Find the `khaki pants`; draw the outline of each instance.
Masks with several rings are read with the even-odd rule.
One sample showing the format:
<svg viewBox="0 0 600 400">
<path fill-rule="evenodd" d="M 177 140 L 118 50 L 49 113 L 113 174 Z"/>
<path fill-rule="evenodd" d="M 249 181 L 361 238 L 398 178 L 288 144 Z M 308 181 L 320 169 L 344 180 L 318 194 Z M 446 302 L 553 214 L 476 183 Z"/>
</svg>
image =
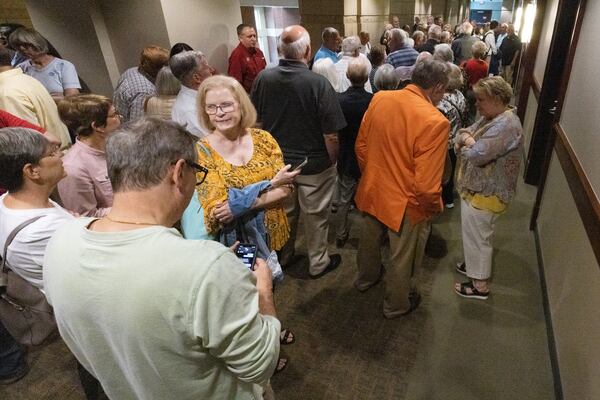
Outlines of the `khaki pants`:
<svg viewBox="0 0 600 400">
<path fill-rule="evenodd" d="M 358 273 L 354 284 L 357 289 L 363 291 L 375 284 L 381 278 L 381 240 L 384 234 L 388 234 L 390 245 L 390 258 L 389 265 L 386 269 L 383 314 L 390 319 L 401 315 L 410 310 L 409 293 L 416 290 L 413 278 L 415 274 L 415 264 L 420 267 L 422 255 L 417 255 L 417 248 L 420 242 L 424 238 L 429 226 L 426 221 L 412 226 L 405 215 L 399 231 L 395 232 L 389 229 L 375 218 L 367 213 L 361 213 L 361 230 L 358 249 L 357 260 Z"/>
<path fill-rule="evenodd" d="M 495 223 L 498 215 L 489 211 L 477 209 L 473 207 L 466 200 L 461 199 L 461 226 L 463 245 L 463 249 L 466 267 L 467 277 L 479 280 L 485 280 L 491 277 L 493 252 L 492 239 L 494 233 Z"/>
<path fill-rule="evenodd" d="M 356 179 L 348 175 L 338 175 L 337 185 L 339 194 L 338 203 L 338 213 L 340 216 L 339 224 L 336 231 L 336 239 L 344 240 L 348 238 L 350 230 L 350 227 L 348 219 L 348 214 L 350 206 L 355 195 L 358 182 Z"/>
<path fill-rule="evenodd" d="M 514 67 L 509 65 L 507 65 L 501 67 L 500 75 L 508 84 L 512 86 L 513 84 L 513 77 Z"/>
<path fill-rule="evenodd" d="M 335 185 L 336 173 L 336 167 L 331 167 L 321 173 L 312 175 L 298 175 L 295 180 L 295 191 L 284 204 L 291 230 L 289 240 L 281 251 L 281 262 L 284 266 L 290 262 L 295 250 L 295 243 L 300 210 L 304 217 L 305 233 L 309 262 L 309 274 L 314 275 L 321 273 L 328 265 L 330 261 L 327 249 L 328 244 L 327 240 L 329 227 L 328 218 L 329 209 Z"/>
</svg>

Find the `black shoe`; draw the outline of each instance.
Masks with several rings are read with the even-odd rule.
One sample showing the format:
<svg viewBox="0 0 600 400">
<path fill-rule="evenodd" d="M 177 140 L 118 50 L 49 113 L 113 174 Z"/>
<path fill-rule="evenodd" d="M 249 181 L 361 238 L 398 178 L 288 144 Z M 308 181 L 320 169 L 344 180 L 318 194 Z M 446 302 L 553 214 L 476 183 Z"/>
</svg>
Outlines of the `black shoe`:
<svg viewBox="0 0 600 400">
<path fill-rule="evenodd" d="M 417 309 L 421 302 L 422 298 L 420 294 L 418 292 L 414 291 L 409 293 L 409 299 L 410 307 L 408 311 L 402 314 L 403 315 L 407 315 Z"/>
<path fill-rule="evenodd" d="M 333 271 L 340 265 L 341 261 L 341 255 L 339 254 L 334 254 L 330 256 L 330 262 L 326 268 L 321 272 L 315 275 L 311 275 L 309 276 L 313 279 L 318 279 L 332 271 Z"/>
<path fill-rule="evenodd" d="M 19 380 L 28 374 L 29 370 L 29 366 L 27 364 L 23 364 L 23 366 L 18 370 L 14 373 L 8 376 L 4 377 L 0 377 L 0 385 L 6 385 L 10 384 Z"/>
</svg>

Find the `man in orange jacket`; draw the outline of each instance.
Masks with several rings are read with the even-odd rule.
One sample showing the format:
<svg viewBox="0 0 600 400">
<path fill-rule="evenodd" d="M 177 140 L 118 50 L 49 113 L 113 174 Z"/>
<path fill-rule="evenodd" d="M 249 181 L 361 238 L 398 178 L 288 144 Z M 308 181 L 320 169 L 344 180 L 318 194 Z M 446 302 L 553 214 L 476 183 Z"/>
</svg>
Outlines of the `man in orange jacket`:
<svg viewBox="0 0 600 400">
<path fill-rule="evenodd" d="M 382 275 L 380 248 L 382 235 L 388 233 L 390 245 L 390 261 L 386 273 L 386 285 L 383 312 L 386 319 L 408 314 L 420 304 L 420 296 L 411 282 L 414 264 L 419 264 L 417 246 L 427 228 L 430 217 L 442 211 L 441 184 L 450 125 L 447 119 L 436 109 L 436 105 L 444 95 L 448 82 L 449 67 L 443 62 L 427 60 L 416 64 L 412 76 L 412 84 L 399 91 L 382 91 L 375 95 L 365 115 L 356 141 L 355 150 L 362 175 L 355 199 L 357 208 L 362 211 L 361 231 L 357 257 L 358 273 L 354 286 L 360 291 L 365 291 L 378 282 Z"/>
</svg>

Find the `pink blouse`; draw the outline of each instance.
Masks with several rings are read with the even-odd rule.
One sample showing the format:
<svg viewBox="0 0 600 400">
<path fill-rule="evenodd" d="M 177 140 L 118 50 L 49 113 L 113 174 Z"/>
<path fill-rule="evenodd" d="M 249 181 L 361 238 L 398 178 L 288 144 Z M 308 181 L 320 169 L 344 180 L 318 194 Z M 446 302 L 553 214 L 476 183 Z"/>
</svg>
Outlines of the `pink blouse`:
<svg viewBox="0 0 600 400">
<path fill-rule="evenodd" d="M 105 216 L 112 206 L 113 196 L 112 187 L 108 177 L 105 152 L 91 147 L 77 140 L 71 148 L 63 158 L 63 163 L 67 176 L 59 182 L 58 189 L 64 207 L 83 216 Z"/>
</svg>

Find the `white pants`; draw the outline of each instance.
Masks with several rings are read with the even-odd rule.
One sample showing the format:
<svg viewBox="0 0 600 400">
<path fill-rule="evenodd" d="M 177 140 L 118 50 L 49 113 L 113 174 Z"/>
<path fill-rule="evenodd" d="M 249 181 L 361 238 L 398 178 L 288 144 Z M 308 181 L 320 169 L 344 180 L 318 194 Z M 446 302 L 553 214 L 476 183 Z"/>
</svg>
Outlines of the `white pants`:
<svg viewBox="0 0 600 400">
<path fill-rule="evenodd" d="M 465 200 L 461 198 L 461 225 L 463 245 L 463 249 L 467 275 L 470 279 L 485 280 L 491 277 L 492 267 L 492 258 L 493 254 L 492 239 L 494 232 L 495 222 L 499 214 L 496 214 L 486 210 L 482 210 L 474 208 Z"/>
</svg>

